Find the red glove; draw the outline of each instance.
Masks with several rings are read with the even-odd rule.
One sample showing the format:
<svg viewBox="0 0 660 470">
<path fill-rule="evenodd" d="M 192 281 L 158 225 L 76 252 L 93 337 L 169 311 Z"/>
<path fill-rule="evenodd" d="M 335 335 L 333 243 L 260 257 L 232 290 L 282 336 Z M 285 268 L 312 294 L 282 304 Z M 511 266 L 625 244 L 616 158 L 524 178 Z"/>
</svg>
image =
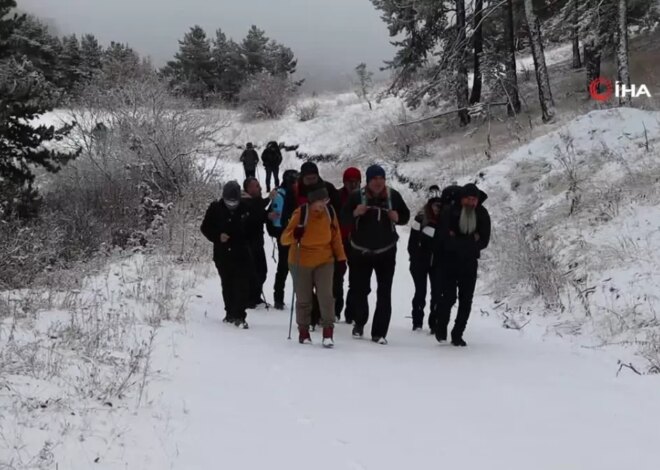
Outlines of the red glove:
<svg viewBox="0 0 660 470">
<path fill-rule="evenodd" d="M 300 242 L 304 234 L 305 228 L 301 226 L 296 226 L 293 232 L 294 239 Z"/>
<path fill-rule="evenodd" d="M 346 273 L 347 269 L 347 261 L 345 260 L 341 260 L 336 263 L 336 269 L 341 273 L 339 274 L 344 275 Z"/>
</svg>

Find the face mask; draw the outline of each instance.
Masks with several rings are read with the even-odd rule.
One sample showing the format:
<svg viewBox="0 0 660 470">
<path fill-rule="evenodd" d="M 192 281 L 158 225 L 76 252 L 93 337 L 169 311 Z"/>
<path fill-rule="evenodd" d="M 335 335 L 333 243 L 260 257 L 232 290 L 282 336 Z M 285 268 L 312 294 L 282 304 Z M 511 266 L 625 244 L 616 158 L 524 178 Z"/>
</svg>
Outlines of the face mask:
<svg viewBox="0 0 660 470">
<path fill-rule="evenodd" d="M 233 210 L 237 208 L 240 202 L 241 201 L 235 200 L 225 200 L 224 202 L 228 209 Z"/>
</svg>

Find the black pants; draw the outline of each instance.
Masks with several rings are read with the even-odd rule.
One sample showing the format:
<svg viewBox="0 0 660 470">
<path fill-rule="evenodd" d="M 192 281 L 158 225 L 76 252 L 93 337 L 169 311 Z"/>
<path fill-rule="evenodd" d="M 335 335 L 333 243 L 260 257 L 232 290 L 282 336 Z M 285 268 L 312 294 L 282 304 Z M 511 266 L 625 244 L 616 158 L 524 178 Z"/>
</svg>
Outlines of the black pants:
<svg viewBox="0 0 660 470">
<path fill-rule="evenodd" d="M 355 302 L 353 300 L 355 288 L 353 287 L 355 283 L 354 279 L 355 273 L 352 262 L 354 250 L 351 249 L 349 244 L 345 244 L 345 250 L 348 260 L 347 259 L 348 269 L 348 289 L 346 294 L 344 314 L 346 323 L 352 323 L 354 319 Z M 343 288 L 343 281 L 342 283 L 342 290 Z"/>
<path fill-rule="evenodd" d="M 221 279 L 222 290 L 222 294 L 225 306 L 226 318 L 231 321 L 240 320 L 245 320 L 247 314 L 246 311 L 249 295 L 249 277 L 248 270 L 236 263 L 225 260 L 215 260 L 215 264 Z"/>
<path fill-rule="evenodd" d="M 274 303 L 284 303 L 284 293 L 286 280 L 289 270 L 288 259 L 289 247 L 280 244 L 279 237 L 277 241 L 278 251 L 278 262 L 274 285 Z"/>
<path fill-rule="evenodd" d="M 384 253 L 375 255 L 366 255 L 353 250 L 351 264 L 352 314 L 356 325 L 363 327 L 367 323 L 369 315 L 368 295 L 371 291 L 371 281 L 372 273 L 375 272 L 377 281 L 377 302 L 371 329 L 372 338 L 386 337 L 388 332 L 392 308 L 391 301 L 392 287 L 396 261 L 396 247 Z"/>
<path fill-rule="evenodd" d="M 465 329 L 471 312 L 471 307 L 477 279 L 478 259 L 468 259 L 466 260 L 449 260 L 443 263 L 439 270 L 439 283 L 441 291 L 441 297 L 438 312 L 438 327 L 446 330 L 448 326 L 450 319 L 451 310 L 457 299 L 459 303 L 457 317 L 451 334 L 452 338 L 462 338 Z"/>
<path fill-rule="evenodd" d="M 279 187 L 280 183 L 279 176 L 279 167 L 265 167 L 266 175 L 266 183 L 267 191 L 270 192 L 271 188 L 271 176 L 273 176 L 274 177 L 275 187 Z"/>
<path fill-rule="evenodd" d="M 432 268 L 430 264 L 417 261 L 413 261 L 410 266 L 410 270 L 415 287 L 415 293 L 412 302 L 412 314 L 413 326 L 422 327 L 424 319 L 424 310 L 426 305 L 427 291 L 427 287 L 430 282 L 431 288 L 431 295 L 430 310 L 428 320 L 428 326 L 434 332 L 436 323 L 440 296 L 438 282 L 436 282 L 437 270 Z"/>
<path fill-rule="evenodd" d="M 256 168 L 250 168 L 244 167 L 245 175 L 246 179 L 249 177 L 256 177 Z"/>
<path fill-rule="evenodd" d="M 264 245 L 260 244 L 254 244 L 251 248 L 251 254 L 253 269 L 250 270 L 252 274 L 249 303 L 253 304 L 261 301 L 263 290 L 263 286 L 267 278 L 267 263 Z"/>
<path fill-rule="evenodd" d="M 344 277 L 345 273 L 342 273 L 337 264 L 335 264 L 334 276 L 333 283 L 333 294 L 335 301 L 335 315 L 337 319 L 340 319 L 341 313 L 344 307 Z"/>
</svg>

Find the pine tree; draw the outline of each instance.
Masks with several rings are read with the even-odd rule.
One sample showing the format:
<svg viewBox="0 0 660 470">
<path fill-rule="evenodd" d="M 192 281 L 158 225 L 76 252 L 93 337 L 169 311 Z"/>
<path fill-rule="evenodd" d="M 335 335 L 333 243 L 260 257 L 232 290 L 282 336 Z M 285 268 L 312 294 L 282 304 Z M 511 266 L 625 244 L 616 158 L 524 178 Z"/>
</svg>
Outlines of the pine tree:
<svg viewBox="0 0 660 470">
<path fill-rule="evenodd" d="M 253 25 L 244 39 L 241 44 L 241 51 L 245 61 L 244 69 L 247 75 L 252 76 L 269 70 L 270 55 L 268 46 L 269 40 L 264 31 Z"/>
<path fill-rule="evenodd" d="M 297 66 L 297 61 L 293 52 L 290 48 L 280 44 L 275 41 L 271 40 L 268 45 L 267 50 L 267 57 L 268 59 L 267 68 L 271 74 L 279 76 L 285 76 L 295 74 Z"/>
<path fill-rule="evenodd" d="M 63 72 L 64 84 L 64 88 L 68 91 L 72 91 L 80 81 L 83 74 L 81 69 L 82 63 L 80 44 L 75 34 L 70 36 L 66 36 L 62 38 L 62 51 L 60 57 L 60 67 Z"/>
<path fill-rule="evenodd" d="M 168 62 L 167 74 L 171 75 L 171 82 L 177 91 L 195 100 L 206 103 L 214 87 L 214 68 L 211 50 L 211 43 L 203 29 L 199 26 L 193 26 L 179 43 L 179 49 L 173 61 Z"/>
<path fill-rule="evenodd" d="M 582 64 L 579 47 L 579 11 L 578 0 L 569 0 L 570 16 L 571 31 L 572 53 L 573 58 L 572 67 L 575 69 L 581 68 Z"/>
<path fill-rule="evenodd" d="M 551 90 L 549 76 L 546 64 L 541 30 L 540 21 L 535 12 L 532 0 L 525 0 L 524 4 L 526 17 L 530 33 L 530 43 L 535 69 L 543 122 L 548 122 L 553 119 L 555 113 L 554 108 L 554 103 Z"/>
<path fill-rule="evenodd" d="M 631 82 L 630 78 L 629 63 L 628 38 L 628 4 L 627 0 L 618 0 L 618 29 L 617 52 L 617 62 L 618 78 L 620 82 L 628 88 L 630 88 Z M 631 105 L 631 98 L 629 94 L 625 97 L 621 97 L 618 103 Z"/>
<path fill-rule="evenodd" d="M 213 86 L 214 92 L 219 94 L 226 102 L 236 102 L 239 93 L 245 77 L 243 63 L 239 45 L 231 39 L 228 40 L 222 30 L 218 29 L 213 44 L 212 54 Z"/>
<path fill-rule="evenodd" d="M 469 102 L 471 105 L 481 101 L 482 83 L 482 74 L 480 65 L 481 57 L 483 50 L 483 0 L 475 0 L 475 8 L 473 20 L 474 22 L 474 45 L 473 68 L 473 84 Z"/>
<path fill-rule="evenodd" d="M 59 39 L 50 33 L 48 27 L 35 17 L 29 15 L 17 18 L 11 33 L 8 38 L 8 46 L 15 57 L 22 56 L 28 58 L 32 64 L 43 74 L 47 81 L 59 87 L 64 84 L 59 57 L 61 53 L 61 47 Z"/>
<path fill-rule="evenodd" d="M 457 51 L 456 64 L 456 89 L 458 113 L 461 125 L 467 125 L 470 121 L 470 117 L 467 110 L 468 104 L 468 81 L 466 61 L 466 23 L 465 0 L 456 0 L 456 31 L 457 35 L 455 43 Z"/>
<path fill-rule="evenodd" d="M 60 140 L 72 129 L 70 125 L 57 130 L 52 126 L 43 126 L 33 127 L 30 122 L 45 112 L 50 111 L 57 102 L 57 95 L 54 85 L 46 80 L 42 72 L 26 58 L 21 56 L 21 52 L 13 48 L 11 39 L 25 17 L 8 18 L 8 14 L 15 5 L 14 0 L 0 0 L 0 156 L 0 191 L 17 199 L 28 194 L 32 199 L 36 198 L 36 193 L 30 184 L 34 181 L 34 168 L 40 167 L 52 172 L 58 171 L 61 166 L 76 156 L 76 154 L 66 154 L 46 148 L 45 143 Z M 10 202 L 3 196 L 3 216 L 11 211 Z"/>
<path fill-rule="evenodd" d="M 504 38 L 505 46 L 504 64 L 505 72 L 505 89 L 508 104 L 507 111 L 510 116 L 516 115 L 520 112 L 521 106 L 518 88 L 515 50 L 514 31 L 513 4 L 513 0 L 507 0 L 506 11 Z"/>
<path fill-rule="evenodd" d="M 85 34 L 81 40 L 80 50 L 81 64 L 80 68 L 81 74 L 81 79 L 85 81 L 91 80 L 102 68 L 102 63 L 103 49 L 94 35 L 90 34 Z"/>
<path fill-rule="evenodd" d="M 135 79 L 142 73 L 143 65 L 139 56 L 129 45 L 112 41 L 110 45 L 104 50 L 101 60 L 102 66 L 102 79 L 108 87 L 112 87 L 121 85 Z"/>
</svg>

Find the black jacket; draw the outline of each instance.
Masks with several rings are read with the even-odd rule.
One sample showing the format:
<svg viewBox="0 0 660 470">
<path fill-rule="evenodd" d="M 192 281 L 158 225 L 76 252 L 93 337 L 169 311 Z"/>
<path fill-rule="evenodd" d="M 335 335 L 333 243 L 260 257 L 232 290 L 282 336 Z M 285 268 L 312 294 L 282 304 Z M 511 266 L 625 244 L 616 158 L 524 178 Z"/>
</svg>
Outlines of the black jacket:
<svg viewBox="0 0 660 470">
<path fill-rule="evenodd" d="M 417 215 L 413 221 L 408 244 L 408 252 L 410 256 L 410 260 L 411 266 L 432 266 L 435 255 L 435 244 L 434 242 L 438 228 L 437 221 L 429 219 L 423 209 Z"/>
<path fill-rule="evenodd" d="M 267 207 L 270 201 L 269 199 L 260 197 L 255 199 L 245 192 L 242 196 L 242 201 L 246 206 L 250 213 L 251 220 L 254 225 L 249 234 L 248 233 L 250 243 L 256 246 L 264 246 L 264 228 L 267 218 Z"/>
<path fill-rule="evenodd" d="M 476 239 L 475 234 L 465 235 L 460 233 L 459 223 L 462 207 L 458 204 L 447 207 L 445 207 L 441 215 L 438 233 L 436 240 L 436 254 L 443 259 L 458 260 L 468 260 L 480 258 L 480 252 L 489 245 L 491 230 L 491 220 L 488 211 L 482 204 L 487 198 L 487 194 L 480 190 L 479 203 L 476 209 L 477 221 L 477 227 L 475 233 L 479 235 L 479 240 Z"/>
<path fill-rule="evenodd" d="M 390 208 L 398 212 L 399 218 L 397 225 L 406 225 L 410 218 L 410 211 L 400 194 L 392 188 L 386 188 L 390 197 L 373 197 L 363 188 L 350 195 L 347 203 L 342 210 L 342 223 L 352 226 L 350 239 L 352 247 L 360 251 L 380 253 L 395 247 L 399 238 L 395 228 L 395 224 L 390 220 L 387 213 Z M 365 204 L 371 208 L 362 216 L 354 217 L 353 213 L 357 206 L 361 204 L 364 196 Z"/>
<path fill-rule="evenodd" d="M 251 239 L 253 240 L 256 232 L 262 229 L 258 218 L 250 212 L 249 207 L 242 201 L 234 211 L 229 210 L 222 200 L 212 202 L 207 210 L 200 229 L 206 238 L 214 244 L 214 260 L 218 262 L 242 264 L 250 256 L 249 244 Z M 227 242 L 221 243 L 221 233 L 226 233 L 230 237 Z"/>
<path fill-rule="evenodd" d="M 269 145 L 262 153 L 261 159 L 264 167 L 268 168 L 272 168 L 279 167 L 282 162 L 282 155 L 279 146 L 273 145 Z"/>
<path fill-rule="evenodd" d="M 259 157 L 257 152 L 253 149 L 247 149 L 243 151 L 243 152 L 240 158 L 240 162 L 243 163 L 244 168 L 252 170 L 256 168 L 259 162 Z"/>
</svg>

